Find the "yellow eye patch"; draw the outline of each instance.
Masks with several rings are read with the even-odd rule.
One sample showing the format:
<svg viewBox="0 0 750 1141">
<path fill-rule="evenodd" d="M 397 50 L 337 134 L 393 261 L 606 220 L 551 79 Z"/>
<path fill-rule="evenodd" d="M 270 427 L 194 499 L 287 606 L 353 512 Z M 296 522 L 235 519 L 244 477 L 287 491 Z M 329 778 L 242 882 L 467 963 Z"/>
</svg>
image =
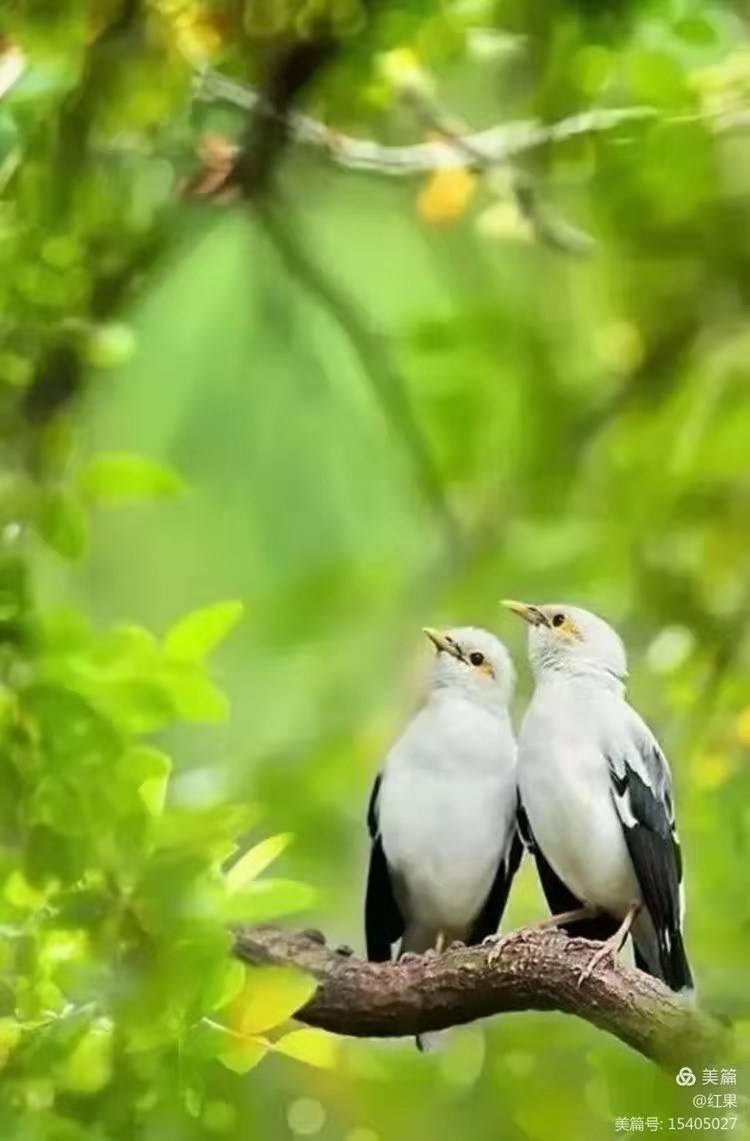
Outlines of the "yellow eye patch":
<svg viewBox="0 0 750 1141">
<path fill-rule="evenodd" d="M 557 629 L 559 633 L 572 640 L 576 640 L 583 641 L 583 636 L 579 628 L 576 624 L 570 617 L 566 617 L 561 625 Z"/>
</svg>

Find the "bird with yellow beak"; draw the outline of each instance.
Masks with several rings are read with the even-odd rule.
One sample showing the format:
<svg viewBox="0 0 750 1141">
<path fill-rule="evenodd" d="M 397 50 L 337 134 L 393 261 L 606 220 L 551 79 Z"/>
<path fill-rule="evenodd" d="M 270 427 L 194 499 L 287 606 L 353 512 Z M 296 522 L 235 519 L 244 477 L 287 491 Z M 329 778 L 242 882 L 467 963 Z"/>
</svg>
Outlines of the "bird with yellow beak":
<svg viewBox="0 0 750 1141">
<path fill-rule="evenodd" d="M 389 961 L 397 944 L 399 954 L 440 950 L 454 941 L 476 944 L 497 931 L 522 850 L 517 825 L 516 748 L 508 709 L 514 685 L 514 670 L 504 645 L 486 630 L 464 627 L 446 630 L 424 629 L 435 650 L 428 689 L 423 705 L 390 750 L 372 789 L 368 814 L 371 849 L 365 909 L 367 952 L 371 961 Z"/>
<path fill-rule="evenodd" d="M 541 883 L 552 912 L 575 933 L 605 940 L 582 975 L 588 974 L 632 935 L 636 964 L 675 991 L 692 992 L 693 981 L 683 938 L 684 907 L 682 861 L 675 823 L 671 775 L 666 758 L 651 730 L 626 700 L 627 657 L 620 637 L 604 620 L 581 608 L 564 603 L 537 605 L 508 599 L 502 604 L 529 624 L 528 654 L 536 686 L 518 738 L 518 782 L 527 843 L 535 855 Z"/>
</svg>

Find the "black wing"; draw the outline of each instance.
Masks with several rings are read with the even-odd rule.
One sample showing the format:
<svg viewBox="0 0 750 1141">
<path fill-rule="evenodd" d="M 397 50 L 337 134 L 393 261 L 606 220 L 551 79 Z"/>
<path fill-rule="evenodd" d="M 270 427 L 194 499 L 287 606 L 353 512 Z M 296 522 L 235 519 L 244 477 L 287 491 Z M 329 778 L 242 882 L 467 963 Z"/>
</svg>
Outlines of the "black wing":
<svg viewBox="0 0 750 1141">
<path fill-rule="evenodd" d="M 367 811 L 367 823 L 372 842 L 365 903 L 365 924 L 367 955 L 370 961 L 382 962 L 391 960 L 391 945 L 403 936 L 404 922 L 394 896 L 392 882 L 379 831 L 378 815 L 379 809 L 378 799 L 382 777 L 379 773 L 374 784 Z"/>
<path fill-rule="evenodd" d="M 657 744 L 652 739 L 643 742 L 632 754 L 608 757 L 614 803 L 622 825 L 628 849 L 645 904 L 655 928 L 661 976 L 672 990 L 690 989 L 693 983 L 682 934 L 682 860 L 676 829 L 669 767 Z"/>
<path fill-rule="evenodd" d="M 505 908 L 513 879 L 519 867 L 523 852 L 523 844 L 517 827 L 514 827 L 513 835 L 507 850 L 500 862 L 490 891 L 480 913 L 475 920 L 467 939 L 467 945 L 479 944 L 487 937 L 496 933 L 500 924 Z"/>
<path fill-rule="evenodd" d="M 541 886 L 552 916 L 581 908 L 583 904 L 568 888 L 557 875 L 542 853 L 535 839 L 523 806 L 519 804 L 519 830 L 526 846 L 534 856 Z M 606 914 L 602 914 L 593 918 L 573 922 L 561 927 L 568 935 L 603 942 L 615 933 L 619 925 L 617 920 Z"/>
</svg>

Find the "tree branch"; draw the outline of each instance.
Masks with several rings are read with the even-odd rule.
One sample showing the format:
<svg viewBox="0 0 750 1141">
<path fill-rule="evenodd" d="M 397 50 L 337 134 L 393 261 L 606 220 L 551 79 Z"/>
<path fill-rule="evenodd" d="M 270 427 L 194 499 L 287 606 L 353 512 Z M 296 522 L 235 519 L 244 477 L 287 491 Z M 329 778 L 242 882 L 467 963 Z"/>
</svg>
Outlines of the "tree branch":
<svg viewBox="0 0 750 1141">
<path fill-rule="evenodd" d="M 484 167 L 504 164 L 510 158 L 548 143 L 581 135 L 611 130 L 624 123 L 656 120 L 658 115 L 657 109 L 647 106 L 635 106 L 624 108 L 598 109 L 580 113 L 555 123 L 545 124 L 537 120 L 519 120 L 464 134 L 462 138 L 464 154 L 456 147 L 454 139 L 442 139 L 406 145 L 384 145 L 373 140 L 346 135 L 307 115 L 295 112 L 288 116 L 290 137 L 294 142 L 320 149 L 335 163 L 349 169 L 395 177 L 401 177 L 466 166 L 469 151 L 474 160 L 480 158 Z M 197 99 L 227 103 L 247 111 L 257 106 L 259 95 L 251 88 L 209 68 L 196 77 L 195 92 Z"/>
<path fill-rule="evenodd" d="M 400 1037 L 442 1029 L 496 1014 L 524 1011 L 557 1011 L 577 1016 L 617 1038 L 664 1068 L 672 1069 L 707 1059 L 713 1064 L 728 1051 L 728 1032 L 720 1022 L 669 991 L 663 984 L 619 961 L 609 968 L 599 968 L 579 985 L 579 976 L 597 945 L 554 930 L 522 929 L 503 937 L 492 949 L 492 963 L 489 948 L 455 945 L 442 955 L 407 956 L 396 964 L 374 964 L 352 957 L 348 948 L 328 949 L 319 931 L 292 934 L 271 926 L 238 929 L 234 951 L 240 959 L 253 965 L 294 964 L 311 973 L 320 982 L 315 996 L 295 1016 L 299 1021 L 339 1034 L 358 1037 Z"/>
<path fill-rule="evenodd" d="M 294 102 L 326 67 L 336 54 L 336 41 L 329 33 L 322 31 L 317 36 L 309 40 L 294 41 L 280 52 L 269 72 L 264 90 L 248 110 L 245 135 L 232 171 L 232 180 L 246 198 L 253 198 L 267 189 L 271 182 L 280 157 L 284 151 L 291 127 L 291 115 Z"/>
<path fill-rule="evenodd" d="M 320 150 L 334 163 L 347 169 L 391 177 L 411 177 L 441 169 L 464 167 L 480 158 L 482 168 L 502 165 L 517 156 L 549 144 L 580 136 L 610 132 L 624 125 L 654 122 L 661 126 L 676 127 L 702 123 L 717 135 L 750 128 L 750 111 L 743 109 L 662 115 L 654 106 L 637 105 L 623 108 L 594 108 L 551 123 L 533 119 L 512 121 L 462 135 L 460 149 L 454 139 L 440 139 L 404 145 L 388 145 L 342 133 L 307 115 L 295 112 L 287 116 L 291 141 Z M 195 94 L 197 99 L 226 103 L 245 110 L 255 107 L 259 97 L 253 89 L 214 70 L 206 69 L 195 79 Z"/>
</svg>

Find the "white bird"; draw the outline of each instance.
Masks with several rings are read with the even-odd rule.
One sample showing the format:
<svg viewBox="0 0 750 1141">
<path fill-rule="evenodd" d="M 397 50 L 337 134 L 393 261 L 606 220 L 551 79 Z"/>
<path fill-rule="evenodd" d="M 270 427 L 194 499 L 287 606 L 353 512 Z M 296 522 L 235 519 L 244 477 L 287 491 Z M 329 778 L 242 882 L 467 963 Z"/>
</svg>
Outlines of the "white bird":
<svg viewBox="0 0 750 1141">
<path fill-rule="evenodd" d="M 516 749 L 508 708 L 514 686 L 514 671 L 506 648 L 492 634 L 477 628 L 460 628 L 441 632 L 427 628 L 425 632 L 437 648 L 427 700 L 389 752 L 372 790 L 368 813 L 368 825 L 372 841 L 365 910 L 367 952 L 370 960 L 389 961 L 394 944 L 400 942 L 400 954 L 441 950 L 453 941 L 477 944 L 497 930 L 522 850 L 517 825 Z"/>
<path fill-rule="evenodd" d="M 637 966 L 662 980 L 674 991 L 692 991 L 693 981 L 683 939 L 684 902 L 680 846 L 676 832 L 670 770 L 666 759 L 652 731 L 625 699 L 626 655 L 621 639 L 603 619 L 569 604 L 533 605 L 509 600 L 503 603 L 529 623 L 529 659 L 535 679 L 535 691 L 519 735 L 518 779 L 521 804 L 529 827 L 527 839 L 535 856 L 542 886 L 553 915 L 562 912 L 561 920 L 589 919 L 570 931 L 606 941 L 581 975 L 586 976 L 605 958 L 614 956 L 631 932 Z"/>
</svg>

